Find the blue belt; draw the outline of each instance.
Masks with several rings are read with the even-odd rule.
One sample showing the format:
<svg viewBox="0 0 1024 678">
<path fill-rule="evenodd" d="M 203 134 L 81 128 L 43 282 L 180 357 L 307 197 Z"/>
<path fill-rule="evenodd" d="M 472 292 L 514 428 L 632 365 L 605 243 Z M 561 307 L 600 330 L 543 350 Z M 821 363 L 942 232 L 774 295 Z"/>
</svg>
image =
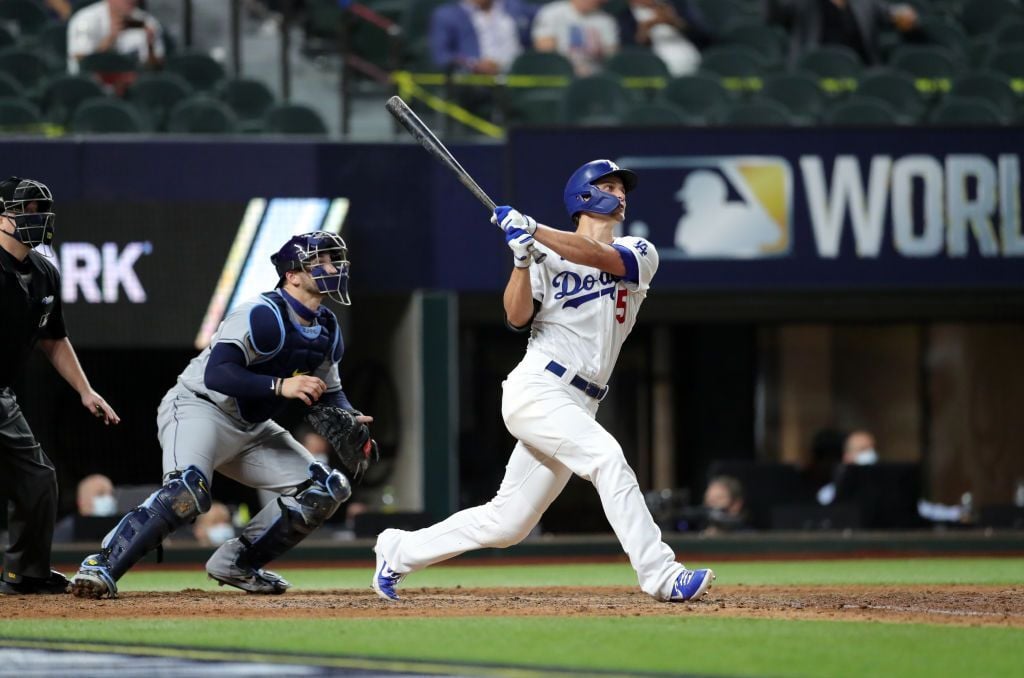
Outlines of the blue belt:
<svg viewBox="0 0 1024 678">
<path fill-rule="evenodd" d="M 608 392 L 608 386 L 601 386 L 595 383 L 589 382 L 577 375 L 574 375 L 569 383 L 573 386 L 582 391 L 588 396 L 596 399 L 600 402 L 604 399 Z M 551 361 L 544 368 L 562 378 L 568 369 L 555 361 Z"/>
</svg>

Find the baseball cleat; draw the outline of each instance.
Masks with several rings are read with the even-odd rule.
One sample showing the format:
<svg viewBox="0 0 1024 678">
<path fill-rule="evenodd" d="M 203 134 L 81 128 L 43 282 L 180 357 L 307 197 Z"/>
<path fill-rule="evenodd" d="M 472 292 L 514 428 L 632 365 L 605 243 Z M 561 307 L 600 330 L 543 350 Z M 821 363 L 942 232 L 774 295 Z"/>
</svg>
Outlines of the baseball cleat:
<svg viewBox="0 0 1024 678">
<path fill-rule="evenodd" d="M 23 576 L 16 581 L 13 580 L 13 576 L 5 572 L 0 585 L 0 595 L 37 595 L 64 594 L 68 592 L 69 580 L 62 574 L 52 570 L 50 574 L 46 579 Z"/>
<path fill-rule="evenodd" d="M 378 547 L 374 548 L 376 556 L 376 569 L 371 584 L 374 591 L 383 599 L 393 601 L 401 600 L 395 590 L 405 575 L 395 572 L 388 567 Z"/>
<path fill-rule="evenodd" d="M 81 598 L 100 599 L 106 597 L 117 598 L 117 588 L 116 583 L 109 571 L 106 559 L 102 554 L 96 554 L 87 557 L 83 562 L 79 570 L 71 580 L 71 593 L 75 596 Z"/>
<path fill-rule="evenodd" d="M 679 575 L 674 583 L 669 602 L 692 602 L 700 599 L 710 588 L 716 577 L 713 571 L 708 569 L 691 570 L 685 569 Z"/>
<path fill-rule="evenodd" d="M 275 595 L 282 594 L 292 585 L 274 572 L 262 569 L 254 569 L 244 570 L 240 568 L 234 568 L 228 572 L 207 571 L 209 577 L 218 582 L 220 586 L 227 585 L 235 587 L 250 593 L 258 594 Z"/>
</svg>

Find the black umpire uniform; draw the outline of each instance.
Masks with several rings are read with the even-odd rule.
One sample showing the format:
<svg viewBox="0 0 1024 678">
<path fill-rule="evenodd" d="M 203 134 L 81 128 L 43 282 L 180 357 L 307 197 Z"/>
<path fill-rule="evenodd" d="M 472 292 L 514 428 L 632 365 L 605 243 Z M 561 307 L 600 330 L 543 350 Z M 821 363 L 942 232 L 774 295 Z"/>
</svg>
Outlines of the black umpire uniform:
<svg viewBox="0 0 1024 678">
<path fill-rule="evenodd" d="M 22 262 L 0 247 L 0 354 L 3 358 L 0 362 L 0 490 L 8 500 L 9 547 L 5 553 L 0 593 L 57 593 L 67 586 L 67 580 L 50 570 L 51 545 L 57 509 L 58 489 L 54 467 L 36 440 L 18 404 L 11 386 L 25 366 L 38 339 L 60 339 L 66 336 L 61 300 L 60 277 L 56 267 L 33 249 Z M 12 236 L 0 232 L 0 239 Z"/>
</svg>

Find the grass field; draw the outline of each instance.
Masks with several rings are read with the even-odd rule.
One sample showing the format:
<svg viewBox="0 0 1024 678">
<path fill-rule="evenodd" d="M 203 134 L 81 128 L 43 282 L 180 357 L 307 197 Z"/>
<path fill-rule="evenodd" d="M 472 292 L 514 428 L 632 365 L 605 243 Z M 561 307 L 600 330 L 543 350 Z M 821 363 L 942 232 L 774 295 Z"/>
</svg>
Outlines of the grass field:
<svg viewBox="0 0 1024 678">
<path fill-rule="evenodd" d="M 121 619 L 114 615 L 95 625 L 62 618 L 0 619 L 0 637 L 129 643 L 133 640 L 184 648 L 290 652 L 319 657 L 350 656 L 418 660 L 445 663 L 514 667 L 554 667 L 589 673 L 598 671 L 750 676 L 1021 676 L 1024 657 L 1024 627 L 764 619 L 688 614 L 657 616 L 522 616 L 355 618 L 339 608 L 336 617 L 309 619 L 197 619 L 182 608 L 180 617 Z M 1014 558 L 926 559 L 775 562 L 729 562 L 716 567 L 719 587 L 769 587 L 773 585 L 843 586 L 848 584 L 967 585 L 1019 589 L 1024 583 L 1024 559 Z M 566 565 L 436 567 L 407 579 L 407 587 L 450 587 L 475 588 L 480 587 L 635 586 L 635 577 L 627 564 Z M 367 589 L 371 567 L 279 570 L 298 589 Z M 215 588 L 198 566 L 195 571 L 143 571 L 129 573 L 122 581 L 122 591 L 166 591 Z M 103 604 L 104 609 L 131 602 L 126 598 Z M 450 670 L 473 674 L 475 668 L 462 666 Z"/>
</svg>

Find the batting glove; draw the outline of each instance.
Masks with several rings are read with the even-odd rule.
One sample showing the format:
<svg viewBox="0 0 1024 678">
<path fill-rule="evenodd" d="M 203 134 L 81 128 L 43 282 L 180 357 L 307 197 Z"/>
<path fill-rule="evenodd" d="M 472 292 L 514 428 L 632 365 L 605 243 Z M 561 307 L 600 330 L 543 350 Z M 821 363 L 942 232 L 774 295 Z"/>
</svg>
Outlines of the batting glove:
<svg viewBox="0 0 1024 678">
<path fill-rule="evenodd" d="M 532 262 L 531 249 L 534 243 L 534 239 L 530 234 L 519 228 L 508 228 L 506 232 L 505 238 L 508 245 L 513 252 L 514 264 L 515 268 L 528 268 Z"/>
<path fill-rule="evenodd" d="M 504 230 L 507 234 L 510 229 L 516 229 L 524 231 L 531 236 L 535 233 L 537 226 L 537 222 L 531 217 L 522 214 L 516 210 L 509 206 L 499 206 L 495 208 L 491 221 Z"/>
</svg>

